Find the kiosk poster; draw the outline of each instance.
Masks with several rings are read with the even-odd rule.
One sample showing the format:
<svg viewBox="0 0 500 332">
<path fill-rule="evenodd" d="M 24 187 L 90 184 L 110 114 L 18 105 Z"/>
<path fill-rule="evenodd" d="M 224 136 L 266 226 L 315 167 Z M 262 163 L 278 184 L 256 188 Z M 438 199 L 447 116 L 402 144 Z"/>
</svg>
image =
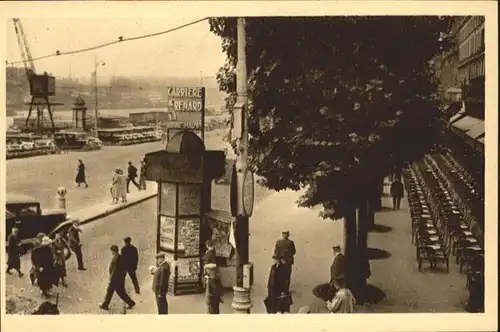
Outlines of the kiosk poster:
<svg viewBox="0 0 500 332">
<path fill-rule="evenodd" d="M 180 219 L 178 222 L 178 232 L 179 236 L 178 241 L 178 253 L 179 257 L 187 257 L 194 256 L 199 257 L 200 230 L 200 221 L 195 219 Z"/>
<path fill-rule="evenodd" d="M 179 184 L 179 215 L 199 215 L 201 207 L 201 186 L 194 184 Z"/>
<path fill-rule="evenodd" d="M 160 240 L 159 247 L 164 250 L 171 251 L 175 250 L 175 219 L 171 217 L 160 215 L 160 226 L 159 233 Z"/>
<path fill-rule="evenodd" d="M 198 281 L 201 269 L 200 264 L 200 258 L 186 258 L 184 259 L 179 259 L 177 264 L 178 268 L 177 272 L 178 272 L 177 276 L 178 280 L 187 281 Z"/>
<path fill-rule="evenodd" d="M 226 258 L 230 258 L 234 253 L 233 246 L 229 242 L 230 222 L 226 222 L 224 219 L 207 216 L 206 221 L 207 219 L 209 229 L 211 230 L 211 239 L 214 244 L 214 247 L 217 257 Z"/>
<path fill-rule="evenodd" d="M 176 202 L 176 183 L 161 182 L 160 201 L 160 213 L 164 215 L 175 216 Z"/>
</svg>

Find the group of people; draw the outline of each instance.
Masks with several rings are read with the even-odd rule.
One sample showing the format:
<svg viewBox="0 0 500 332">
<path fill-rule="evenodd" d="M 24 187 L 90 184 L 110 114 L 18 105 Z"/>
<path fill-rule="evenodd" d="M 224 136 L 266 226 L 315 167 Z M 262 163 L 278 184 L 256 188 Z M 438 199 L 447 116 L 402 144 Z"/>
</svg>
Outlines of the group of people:
<svg viewBox="0 0 500 332">
<path fill-rule="evenodd" d="M 55 234 L 54 240 L 51 240 L 46 234 L 42 233 L 37 234 L 34 246 L 31 252 L 31 262 L 32 266 L 29 274 L 31 283 L 38 286 L 44 296 L 48 298 L 53 287 L 61 284 L 64 288 L 68 286 L 65 279 L 67 275 L 66 268 L 66 261 L 71 255 L 71 251 L 75 254 L 78 264 L 78 270 L 84 270 L 79 234 L 80 230 L 78 220 L 76 220 L 68 230 L 67 234 L 59 233 Z M 18 233 L 18 229 L 14 227 L 8 241 L 8 248 L 7 253 L 8 257 L 7 268 L 7 273 L 10 274 L 10 270 L 15 269 L 20 277 L 24 275 L 21 271 L 21 266 L 20 257 L 21 251 Z"/>
<path fill-rule="evenodd" d="M 146 166 L 145 160 L 142 160 L 139 174 L 138 173 L 138 169 L 133 165 L 131 161 L 128 162 L 127 174 L 126 177 L 122 169 L 118 168 L 116 169 L 112 179 L 112 183 L 111 185 L 110 192 L 112 199 L 112 204 L 116 204 L 121 198 L 121 202 L 127 202 L 127 194 L 130 193 L 130 183 L 134 184 L 139 191 L 146 190 L 146 182 L 145 178 Z M 139 176 L 139 183 L 135 182 L 138 176 Z"/>
<path fill-rule="evenodd" d="M 290 313 L 290 307 L 293 303 L 290 293 L 290 284 L 292 268 L 296 251 L 295 243 L 289 239 L 290 231 L 282 231 L 282 237 L 276 243 L 273 256 L 273 262 L 270 270 L 268 282 L 268 294 L 264 302 L 267 312 L 273 314 L 278 313 Z M 325 298 L 326 306 L 331 313 L 353 313 L 356 302 L 354 296 L 346 286 L 345 279 L 345 258 L 341 252 L 340 246 L 336 245 L 333 249 L 334 258 L 330 270 L 331 277 Z M 299 313 L 311 313 L 311 309 L 307 306 L 300 308 Z"/>
</svg>

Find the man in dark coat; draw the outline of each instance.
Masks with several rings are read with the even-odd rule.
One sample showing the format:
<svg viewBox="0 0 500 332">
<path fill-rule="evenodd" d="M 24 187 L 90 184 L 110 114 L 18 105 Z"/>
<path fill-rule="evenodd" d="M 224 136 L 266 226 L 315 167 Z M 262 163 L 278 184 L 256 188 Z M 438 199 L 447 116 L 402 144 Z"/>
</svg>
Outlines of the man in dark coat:
<svg viewBox="0 0 500 332">
<path fill-rule="evenodd" d="M 140 290 L 138 280 L 136 273 L 137 268 L 138 264 L 138 251 L 136 247 L 131 244 L 131 238 L 127 236 L 124 240 L 125 245 L 121 248 L 121 254 L 124 264 L 125 269 L 130 277 L 134 287 L 136 294 L 140 294 Z"/>
<path fill-rule="evenodd" d="M 104 302 L 100 303 L 99 307 L 104 310 L 109 310 L 109 305 L 113 295 L 115 291 L 121 299 L 128 305 L 126 309 L 132 309 L 136 303 L 130 298 L 125 289 L 125 283 L 126 271 L 124 267 L 123 261 L 121 255 L 120 257 L 118 246 L 112 245 L 110 249 L 113 256 L 109 266 L 109 274 L 110 276 Z"/>
<path fill-rule="evenodd" d="M 333 296 L 336 292 L 339 284 L 345 280 L 345 256 L 341 252 L 340 246 L 336 245 L 333 248 L 334 258 L 330 270 L 331 279 L 330 280 L 330 286 L 332 291 L 331 295 Z"/>
<path fill-rule="evenodd" d="M 395 179 L 391 185 L 390 192 L 392 197 L 394 210 L 399 210 L 400 206 L 401 198 L 404 197 L 404 188 L 402 183 L 399 178 L 395 178 Z"/>
<path fill-rule="evenodd" d="M 292 268 L 293 263 L 294 265 L 294 256 L 296 253 L 296 249 L 293 241 L 289 239 L 290 231 L 282 231 L 282 238 L 277 241 L 275 246 L 273 258 L 277 261 L 279 265 L 282 270 L 284 278 L 284 291 L 288 294 L 290 287 L 290 283 Z"/>
<path fill-rule="evenodd" d="M 283 265 L 279 264 L 275 259 L 270 270 L 267 287 L 268 291 L 268 295 L 264 301 L 266 308 L 267 313 L 274 314 L 278 312 L 284 313 L 285 312 L 290 312 L 290 307 L 292 303 L 291 297 L 286 288 L 286 269 L 283 269 Z"/>
<path fill-rule="evenodd" d="M 140 186 L 139 185 L 136 181 L 135 179 L 137 178 L 137 168 L 133 165 L 131 161 L 129 161 L 128 164 L 127 174 L 126 185 L 127 193 L 129 193 L 129 185 L 131 181 L 134 185 L 135 185 L 138 190 L 140 190 Z"/>
<path fill-rule="evenodd" d="M 156 267 L 153 266 L 150 270 L 154 276 L 153 280 L 152 289 L 156 299 L 158 314 L 163 315 L 168 315 L 168 305 L 167 298 L 168 286 L 170 275 L 170 264 L 166 261 L 164 253 L 158 253 L 156 256 L 157 261 L 156 263 Z"/>
<path fill-rule="evenodd" d="M 77 259 L 78 265 L 78 270 L 86 270 L 84 267 L 82 249 L 81 250 L 82 245 L 80 239 L 79 233 L 82 232 L 78 225 L 80 224 L 78 219 L 74 219 L 72 226 L 68 229 L 68 242 L 70 249 L 74 252 Z"/>
<path fill-rule="evenodd" d="M 21 265 L 20 258 L 20 254 L 19 235 L 18 237 L 19 230 L 15 227 L 13 227 L 7 241 L 8 242 L 7 251 L 7 268 L 6 273 L 11 274 L 9 270 L 14 269 L 18 272 L 19 277 L 24 276 L 20 269 Z"/>
<path fill-rule="evenodd" d="M 140 190 L 146 190 L 146 167 L 147 167 L 145 159 L 144 158 L 141 162 L 140 172 L 139 179 L 139 184 Z"/>
<path fill-rule="evenodd" d="M 221 282 L 216 269 L 218 265 L 211 263 L 213 264 L 205 264 L 204 269 L 209 273 L 205 278 L 205 294 L 208 314 L 219 314 L 220 312 L 219 306 L 222 301 L 222 287 Z"/>
</svg>

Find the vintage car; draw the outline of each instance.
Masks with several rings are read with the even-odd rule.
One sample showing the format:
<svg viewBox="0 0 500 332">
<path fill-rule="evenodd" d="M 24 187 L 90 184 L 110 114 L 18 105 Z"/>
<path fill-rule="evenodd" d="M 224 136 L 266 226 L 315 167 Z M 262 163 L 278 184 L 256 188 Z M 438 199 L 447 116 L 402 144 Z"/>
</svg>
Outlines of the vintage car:
<svg viewBox="0 0 500 332">
<path fill-rule="evenodd" d="M 6 239 L 7 239 L 13 227 L 17 227 L 19 230 L 20 241 L 24 252 L 28 250 L 33 246 L 37 233 L 44 233 L 53 238 L 57 232 L 63 231 L 64 233 L 71 225 L 71 220 L 64 209 L 46 209 L 42 211 L 39 201 L 29 196 L 20 194 L 8 194 L 6 198 Z"/>
</svg>

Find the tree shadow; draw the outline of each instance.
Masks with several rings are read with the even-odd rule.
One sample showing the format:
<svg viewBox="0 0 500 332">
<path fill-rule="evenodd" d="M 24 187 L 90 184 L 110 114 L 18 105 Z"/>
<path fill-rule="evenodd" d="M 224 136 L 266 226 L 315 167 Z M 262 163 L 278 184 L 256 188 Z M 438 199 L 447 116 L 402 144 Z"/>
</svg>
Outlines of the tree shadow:
<svg viewBox="0 0 500 332">
<path fill-rule="evenodd" d="M 392 231 L 393 228 L 389 226 L 376 224 L 369 229 L 369 232 L 380 233 L 387 233 L 391 231 Z"/>
<path fill-rule="evenodd" d="M 368 284 L 365 286 L 352 291 L 353 294 L 356 300 L 357 304 L 361 305 L 366 304 L 377 304 L 386 298 L 386 293 L 379 288 L 370 284 Z"/>
<path fill-rule="evenodd" d="M 391 257 L 391 253 L 387 251 L 382 249 L 372 248 L 367 248 L 366 251 L 366 258 L 369 260 L 377 260 L 386 259 L 390 257 Z"/>
</svg>

